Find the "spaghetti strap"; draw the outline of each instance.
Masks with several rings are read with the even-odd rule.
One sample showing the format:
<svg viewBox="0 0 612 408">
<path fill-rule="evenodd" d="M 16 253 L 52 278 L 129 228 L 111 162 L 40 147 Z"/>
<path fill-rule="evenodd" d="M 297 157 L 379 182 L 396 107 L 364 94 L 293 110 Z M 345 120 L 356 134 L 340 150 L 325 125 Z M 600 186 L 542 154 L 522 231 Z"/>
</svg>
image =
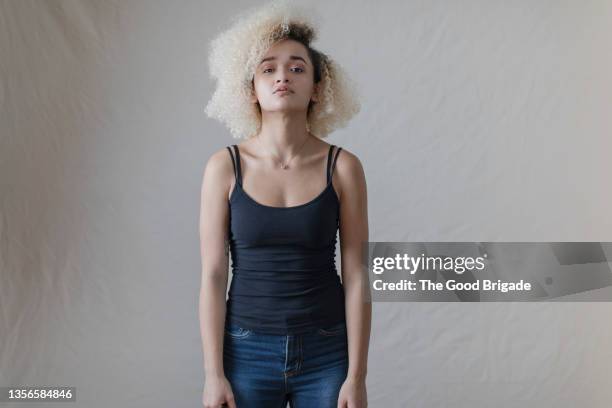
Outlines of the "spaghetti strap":
<svg viewBox="0 0 612 408">
<path fill-rule="evenodd" d="M 236 183 L 242 185 L 241 169 L 240 162 L 240 158 L 238 149 L 237 145 L 232 145 L 234 148 L 234 153 L 232 153 L 232 148 L 231 150 L 230 146 L 226 146 L 232 160 L 235 175 Z M 236 159 L 234 157 L 235 155 Z"/>
<path fill-rule="evenodd" d="M 327 183 L 328 185 L 330 181 L 330 175 L 331 159 L 334 146 L 335 145 L 330 145 L 330 146 L 328 154 L 326 169 Z"/>
<path fill-rule="evenodd" d="M 238 147 L 238 145 L 234 145 L 236 156 L 237 175 L 239 184 L 242 186 L 242 179 L 241 164 L 240 155 Z"/>
<path fill-rule="evenodd" d="M 329 159 L 331 156 L 331 152 L 332 154 L 331 147 L 330 150 L 328 158 L 328 176 L 327 180 L 328 184 L 331 180 L 333 175 L 333 172 L 335 168 L 336 162 L 338 155 L 342 149 L 342 147 L 338 147 L 336 150 L 333 161 L 331 165 L 331 171 L 329 171 Z"/>
<path fill-rule="evenodd" d="M 233 145 L 235 151 L 236 161 L 236 178 L 237 182 L 241 187 L 242 185 L 242 177 L 240 156 L 238 147 L 235 143 L 235 145 Z"/>
<path fill-rule="evenodd" d="M 236 180 L 237 180 L 237 176 L 236 163 L 231 149 L 230 146 L 226 146 L 227 149 L 229 153 L 231 160 L 232 160 L 233 168 L 235 175 Z"/>
</svg>

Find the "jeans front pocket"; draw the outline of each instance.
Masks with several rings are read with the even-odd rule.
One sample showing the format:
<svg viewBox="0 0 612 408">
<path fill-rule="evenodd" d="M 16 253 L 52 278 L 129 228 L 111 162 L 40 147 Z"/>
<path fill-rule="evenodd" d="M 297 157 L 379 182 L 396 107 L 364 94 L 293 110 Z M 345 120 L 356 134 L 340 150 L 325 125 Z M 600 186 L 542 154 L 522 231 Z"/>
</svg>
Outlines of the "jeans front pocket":
<svg viewBox="0 0 612 408">
<path fill-rule="evenodd" d="M 322 335 L 323 336 L 338 336 L 346 332 L 346 324 L 344 321 L 342 322 L 331 325 L 320 327 L 317 330 L 318 334 Z"/>
</svg>

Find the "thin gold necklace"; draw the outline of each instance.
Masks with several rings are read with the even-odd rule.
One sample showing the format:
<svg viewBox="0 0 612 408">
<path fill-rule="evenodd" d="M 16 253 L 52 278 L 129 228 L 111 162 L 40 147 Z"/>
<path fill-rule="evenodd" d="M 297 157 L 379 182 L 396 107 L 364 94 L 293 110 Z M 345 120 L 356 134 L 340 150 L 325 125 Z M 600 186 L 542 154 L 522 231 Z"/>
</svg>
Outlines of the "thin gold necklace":
<svg viewBox="0 0 612 408">
<path fill-rule="evenodd" d="M 298 150 L 286 163 L 282 163 L 282 162 L 275 158 L 276 161 L 279 162 L 280 166 L 283 170 L 285 170 L 289 169 L 289 165 L 295 156 L 296 157 L 308 141 L 310 139 L 310 135 L 308 135 L 303 143 Z"/>
</svg>

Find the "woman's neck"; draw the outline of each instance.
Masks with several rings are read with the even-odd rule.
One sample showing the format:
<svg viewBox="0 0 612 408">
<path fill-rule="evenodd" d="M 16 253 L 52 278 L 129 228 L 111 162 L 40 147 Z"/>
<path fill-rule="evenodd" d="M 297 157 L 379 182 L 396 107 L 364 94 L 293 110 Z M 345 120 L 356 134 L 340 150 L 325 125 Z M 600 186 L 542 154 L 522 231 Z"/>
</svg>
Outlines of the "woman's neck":
<svg viewBox="0 0 612 408">
<path fill-rule="evenodd" d="M 267 152 L 271 152 L 285 156 L 289 156 L 294 155 L 311 135 L 306 128 L 307 121 L 305 115 L 301 112 L 297 112 L 293 114 L 285 112 L 269 112 L 262 117 L 262 124 L 260 132 L 255 136 L 257 144 L 264 148 Z"/>
</svg>

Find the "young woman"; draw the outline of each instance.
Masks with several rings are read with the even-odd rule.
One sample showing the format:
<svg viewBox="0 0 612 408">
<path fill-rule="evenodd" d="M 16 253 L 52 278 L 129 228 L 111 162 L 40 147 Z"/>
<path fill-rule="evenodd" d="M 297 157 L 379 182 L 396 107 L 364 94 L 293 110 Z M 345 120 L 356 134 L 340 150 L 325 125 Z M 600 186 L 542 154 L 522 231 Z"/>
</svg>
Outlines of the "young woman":
<svg viewBox="0 0 612 408">
<path fill-rule="evenodd" d="M 205 167 L 202 185 L 200 225 L 202 268 L 200 319 L 204 357 L 205 381 L 203 396 L 203 407 L 274 408 L 287 406 L 305 408 L 367 407 L 366 377 L 371 315 L 367 270 L 363 270 L 364 243 L 368 240 L 367 201 L 365 175 L 359 159 L 351 152 L 322 141 L 333 129 L 343 126 L 359 109 L 343 72 L 330 58 L 309 46 L 316 33 L 301 10 L 278 2 L 245 16 L 213 42 L 210 58 L 211 72 L 219 83 L 207 110 L 208 114 L 225 122 L 236 137 L 244 137 L 244 141 L 221 149 L 211 156 Z M 342 282 L 335 266 L 336 236 L 339 229 Z M 227 302 L 228 254 L 231 248 L 233 275 Z"/>
</svg>

